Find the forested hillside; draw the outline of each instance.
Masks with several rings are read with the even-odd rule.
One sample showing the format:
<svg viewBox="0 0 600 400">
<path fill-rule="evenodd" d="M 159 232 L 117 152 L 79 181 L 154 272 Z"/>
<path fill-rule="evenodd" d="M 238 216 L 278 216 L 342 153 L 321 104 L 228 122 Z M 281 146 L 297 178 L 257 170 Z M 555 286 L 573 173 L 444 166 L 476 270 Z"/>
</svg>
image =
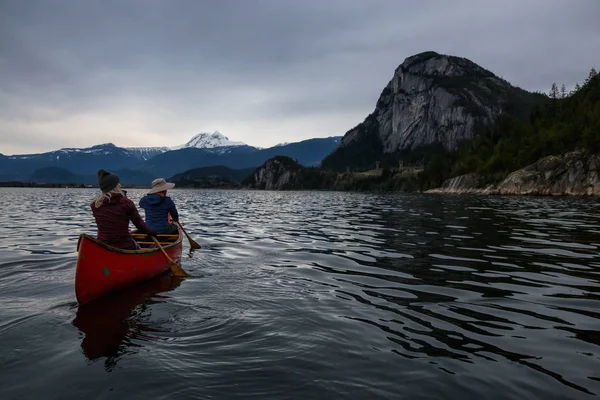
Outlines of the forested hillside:
<svg viewBox="0 0 600 400">
<path fill-rule="evenodd" d="M 600 150 L 600 76 L 593 68 L 582 86 L 577 85 L 571 93 L 567 93 L 563 84 L 560 90 L 554 83 L 547 102 L 543 105 L 534 107 L 527 119 L 521 119 L 507 115 L 500 116 L 495 123 L 485 128 L 484 132 L 470 141 L 464 143 L 456 152 L 432 155 L 426 162 L 425 170 L 421 176 L 421 188 L 425 189 L 439 186 L 445 179 L 467 173 L 474 172 L 481 174 L 485 181 L 489 182 L 503 178 L 510 172 L 535 162 L 545 156 L 562 154 L 575 149 L 584 149 L 593 152 Z"/>
</svg>

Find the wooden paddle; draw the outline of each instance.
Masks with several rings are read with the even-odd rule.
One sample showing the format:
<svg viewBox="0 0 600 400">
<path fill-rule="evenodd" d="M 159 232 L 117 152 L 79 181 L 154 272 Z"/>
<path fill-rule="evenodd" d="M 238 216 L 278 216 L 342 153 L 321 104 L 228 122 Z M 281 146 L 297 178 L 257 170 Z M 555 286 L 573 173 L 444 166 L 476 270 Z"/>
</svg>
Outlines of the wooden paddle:
<svg viewBox="0 0 600 400">
<path fill-rule="evenodd" d="M 201 247 L 197 242 L 192 239 L 190 235 L 189 235 L 178 221 L 176 221 L 176 223 L 186 236 L 192 249 L 200 249 Z"/>
<path fill-rule="evenodd" d="M 182 277 L 186 277 L 190 276 L 187 272 L 182 269 L 182 267 L 177 264 L 171 259 L 162 246 L 155 236 L 151 236 L 154 242 L 158 247 L 161 251 L 167 260 L 170 268 L 174 276 Z"/>
</svg>

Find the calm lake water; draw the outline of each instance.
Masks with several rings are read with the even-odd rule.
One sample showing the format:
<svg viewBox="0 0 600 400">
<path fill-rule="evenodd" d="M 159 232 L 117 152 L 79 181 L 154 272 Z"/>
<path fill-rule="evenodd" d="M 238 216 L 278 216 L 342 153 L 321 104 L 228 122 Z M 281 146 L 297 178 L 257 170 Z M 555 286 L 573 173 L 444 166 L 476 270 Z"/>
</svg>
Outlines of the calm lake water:
<svg viewBox="0 0 600 400">
<path fill-rule="evenodd" d="M 166 275 L 100 301 L 89 309 L 79 310 L 73 288 L 78 234 L 96 232 L 88 204 L 96 191 L 84 189 L 0 189 L 0 399 L 5 399 L 373 399 L 565 399 L 592 398 L 600 394 L 600 205 L 593 199 L 501 197 L 456 197 L 392 194 L 385 195 L 323 192 L 171 191 L 189 233 L 204 247 L 190 254 L 185 244 L 183 266 L 193 277 L 178 282 Z M 129 195 L 136 203 L 144 191 L 131 189 Z"/>
</svg>

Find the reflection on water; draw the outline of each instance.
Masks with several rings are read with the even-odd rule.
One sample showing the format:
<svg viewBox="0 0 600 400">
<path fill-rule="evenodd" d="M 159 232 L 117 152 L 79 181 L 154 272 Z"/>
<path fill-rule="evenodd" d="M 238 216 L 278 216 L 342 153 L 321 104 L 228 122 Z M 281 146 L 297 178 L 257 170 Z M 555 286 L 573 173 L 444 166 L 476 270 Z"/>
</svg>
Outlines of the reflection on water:
<svg viewBox="0 0 600 400">
<path fill-rule="evenodd" d="M 109 371 L 113 369 L 122 355 L 134 352 L 146 341 L 150 341 L 156 338 L 152 333 L 169 331 L 165 328 L 151 322 L 150 318 L 151 306 L 168 300 L 163 293 L 177 288 L 181 282 L 181 278 L 173 277 L 169 272 L 126 289 L 103 297 L 92 302 L 78 307 L 76 317 L 72 322 L 84 335 L 81 344 L 82 351 L 89 360 L 95 360 L 102 357 L 106 357 L 105 368 Z"/>
<path fill-rule="evenodd" d="M 0 382 L 3 398 L 253 398 L 449 398 L 554 399 L 589 398 L 600 395 L 600 214 L 596 199 L 390 195 L 321 192 L 172 191 L 187 231 L 203 245 L 183 260 L 183 268 L 194 276 L 179 282 L 166 275 L 80 308 L 76 305 L 73 290 L 76 240 L 80 232 L 96 232 L 89 208 L 93 190 L 0 189 L 5 202 L 12 205 L 11 215 L 0 213 Z M 131 189 L 127 195 L 137 201 L 144 191 Z"/>
</svg>

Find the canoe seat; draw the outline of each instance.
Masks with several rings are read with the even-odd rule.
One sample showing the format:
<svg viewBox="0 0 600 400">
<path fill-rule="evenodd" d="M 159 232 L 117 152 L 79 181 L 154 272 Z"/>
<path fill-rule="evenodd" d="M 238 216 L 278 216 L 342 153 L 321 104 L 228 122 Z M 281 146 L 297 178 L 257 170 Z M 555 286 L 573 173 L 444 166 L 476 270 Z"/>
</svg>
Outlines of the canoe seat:
<svg viewBox="0 0 600 400">
<path fill-rule="evenodd" d="M 134 231 L 130 233 L 132 237 L 141 248 L 145 249 L 152 248 L 157 248 L 154 242 L 147 234 Z M 158 234 L 156 238 L 162 246 L 167 246 L 171 244 L 179 239 L 179 234 Z"/>
<path fill-rule="evenodd" d="M 171 239 L 176 239 L 180 236 L 176 234 L 159 234 L 156 236 L 160 238 Z M 131 236 L 135 238 L 143 238 L 147 236 L 147 234 L 141 233 L 132 233 Z"/>
</svg>

